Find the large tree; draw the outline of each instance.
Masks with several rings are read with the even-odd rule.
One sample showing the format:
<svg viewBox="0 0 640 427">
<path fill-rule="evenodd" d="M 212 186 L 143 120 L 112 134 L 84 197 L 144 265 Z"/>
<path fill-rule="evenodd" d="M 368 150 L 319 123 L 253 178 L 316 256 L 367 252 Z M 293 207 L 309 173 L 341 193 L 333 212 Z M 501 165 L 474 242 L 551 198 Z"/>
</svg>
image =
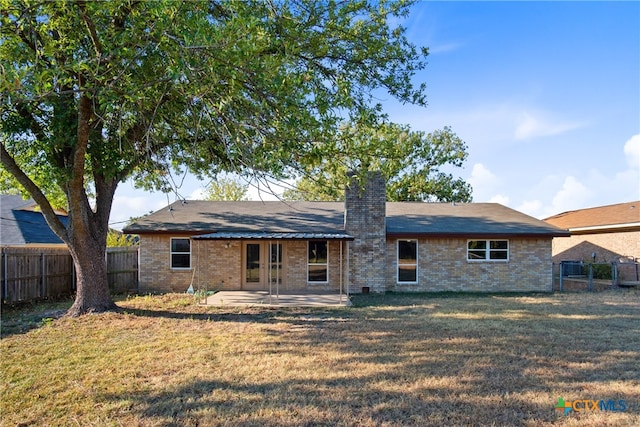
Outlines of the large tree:
<svg viewBox="0 0 640 427">
<path fill-rule="evenodd" d="M 411 80 L 416 70 L 423 68 L 426 49 L 417 49 L 405 39 L 403 28 L 394 26 L 411 6 L 402 0 L 319 2 L 302 0 L 118 1 L 109 2 L 0 0 L 0 138 L 1 185 L 19 186 L 38 203 L 51 228 L 69 247 L 77 273 L 77 295 L 68 315 L 115 308 L 108 289 L 104 258 L 109 217 L 117 184 L 132 177 L 145 188 L 167 190 L 170 170 L 187 168 L 201 178 L 225 171 L 265 174 L 285 179 L 325 156 L 327 147 L 336 139 L 339 122 L 376 124 L 384 117 L 376 98 L 381 90 L 405 103 L 426 104 L 423 85 L 413 86 Z M 67 227 L 58 220 L 51 206 L 60 195 L 70 216 Z"/>
<path fill-rule="evenodd" d="M 379 170 L 387 181 L 387 201 L 469 202 L 472 198 L 472 188 L 464 180 L 444 171 L 444 168 L 461 167 L 468 156 L 466 144 L 448 127 L 432 132 L 413 131 L 407 126 L 389 123 L 384 123 L 378 126 L 364 126 L 356 125 L 342 127 L 341 137 L 336 139 L 332 145 L 330 155 L 313 163 L 306 163 L 305 173 L 296 183 L 294 189 L 284 191 L 283 198 L 289 200 L 312 200 L 335 201 L 344 200 L 344 188 L 349 182 L 348 171 Z"/>
<path fill-rule="evenodd" d="M 225 177 L 219 177 L 208 185 L 207 186 L 204 192 L 204 199 L 212 201 L 244 201 L 248 200 L 247 193 L 249 184 L 244 184 L 237 178 L 230 176 Z"/>
</svg>

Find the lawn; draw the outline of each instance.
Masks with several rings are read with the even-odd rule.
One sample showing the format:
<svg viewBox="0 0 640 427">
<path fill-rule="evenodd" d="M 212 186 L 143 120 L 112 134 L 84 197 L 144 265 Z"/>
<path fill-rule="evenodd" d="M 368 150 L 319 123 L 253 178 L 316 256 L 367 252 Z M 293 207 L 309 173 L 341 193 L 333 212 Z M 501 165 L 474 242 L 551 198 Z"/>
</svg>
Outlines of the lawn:
<svg viewBox="0 0 640 427">
<path fill-rule="evenodd" d="M 211 425 L 276 426 L 356 425 L 361 426 L 434 425 L 560 425 L 565 426 L 640 425 L 640 291 L 614 290 L 605 292 L 528 295 L 371 295 L 354 297 L 353 308 L 219 308 L 198 306 L 186 295 L 145 296 L 118 301 L 123 312 L 82 316 L 74 319 L 57 318 L 70 303 L 36 305 L 2 312 L 0 426 L 48 425 L 205 426 Z M 573 411 L 566 415 L 554 408 L 559 398 L 590 410 Z M 622 411 L 594 411 L 592 402 L 602 400 L 609 409 L 626 409 Z"/>
</svg>

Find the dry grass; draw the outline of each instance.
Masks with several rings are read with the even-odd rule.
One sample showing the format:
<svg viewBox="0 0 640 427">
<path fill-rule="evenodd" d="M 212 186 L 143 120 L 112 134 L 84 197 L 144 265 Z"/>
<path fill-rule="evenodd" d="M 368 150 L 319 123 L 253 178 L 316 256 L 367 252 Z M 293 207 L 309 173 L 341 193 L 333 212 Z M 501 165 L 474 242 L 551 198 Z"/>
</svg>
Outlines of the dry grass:
<svg viewBox="0 0 640 427">
<path fill-rule="evenodd" d="M 1 425 L 135 425 L 146 426 L 271 425 L 275 426 L 326 425 L 392 426 L 397 425 L 640 425 L 640 292 L 617 290 L 595 294 L 515 295 L 396 295 L 355 297 L 355 307 L 338 309 L 228 309 L 197 306 L 186 296 L 140 297 L 118 302 L 124 312 L 49 320 L 61 307 L 42 306 L 20 311 L 4 310 L 1 345 Z M 623 412 L 575 412 L 565 417 L 553 408 L 559 397 L 569 400 L 585 399 L 626 400 L 627 410 Z"/>
</svg>

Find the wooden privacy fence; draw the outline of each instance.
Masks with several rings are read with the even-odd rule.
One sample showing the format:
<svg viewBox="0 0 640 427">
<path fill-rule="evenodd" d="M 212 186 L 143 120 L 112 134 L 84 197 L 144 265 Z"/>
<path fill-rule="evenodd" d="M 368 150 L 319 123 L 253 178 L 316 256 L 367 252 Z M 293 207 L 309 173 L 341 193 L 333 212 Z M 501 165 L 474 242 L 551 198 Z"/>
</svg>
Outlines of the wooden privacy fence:
<svg viewBox="0 0 640 427">
<path fill-rule="evenodd" d="M 49 248 L 25 248 L 3 247 L 0 265 L 1 291 L 2 303 L 22 302 L 48 298 L 54 298 L 73 294 L 75 290 L 75 272 L 71 256 L 67 249 Z M 109 288 L 114 293 L 137 291 L 138 287 L 138 247 L 133 247 L 117 248 L 107 248 L 106 260 Z"/>
</svg>

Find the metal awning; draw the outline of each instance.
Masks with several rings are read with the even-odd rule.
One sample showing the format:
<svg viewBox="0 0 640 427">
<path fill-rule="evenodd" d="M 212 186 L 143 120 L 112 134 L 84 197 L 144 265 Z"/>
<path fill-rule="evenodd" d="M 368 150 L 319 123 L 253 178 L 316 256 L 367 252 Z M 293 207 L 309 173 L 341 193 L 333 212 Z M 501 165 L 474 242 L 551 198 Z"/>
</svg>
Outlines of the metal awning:
<svg viewBox="0 0 640 427">
<path fill-rule="evenodd" d="M 344 233 L 291 232 L 249 232 L 218 232 L 194 236 L 191 238 L 198 240 L 344 240 L 354 240 L 354 236 Z"/>
</svg>

